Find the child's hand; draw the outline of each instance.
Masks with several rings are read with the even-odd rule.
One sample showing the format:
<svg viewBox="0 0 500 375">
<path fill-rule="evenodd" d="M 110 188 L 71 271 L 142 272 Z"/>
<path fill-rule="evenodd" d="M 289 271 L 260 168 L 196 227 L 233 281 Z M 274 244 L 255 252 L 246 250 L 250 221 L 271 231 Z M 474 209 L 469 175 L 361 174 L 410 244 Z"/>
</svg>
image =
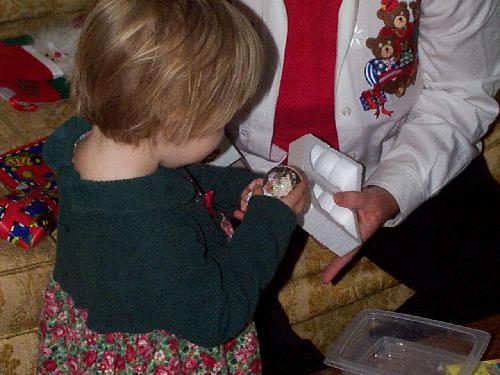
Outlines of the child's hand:
<svg viewBox="0 0 500 375">
<path fill-rule="evenodd" d="M 307 180 L 303 180 L 292 189 L 288 195 L 279 199 L 285 204 L 291 208 L 293 212 L 297 215 L 303 212 L 307 201 L 308 201 L 308 185 Z M 244 218 L 248 205 L 249 195 L 264 195 L 263 186 L 263 179 L 255 179 L 245 188 L 240 196 L 240 209 L 233 212 L 233 216 L 240 221 Z"/>
<path fill-rule="evenodd" d="M 244 189 L 240 196 L 240 209 L 233 212 L 233 216 L 238 220 L 242 221 L 246 212 L 248 205 L 249 196 L 258 195 L 263 195 L 263 179 L 256 179 L 251 181 L 249 185 Z"/>
<path fill-rule="evenodd" d="M 304 210 L 305 206 L 308 201 L 308 184 L 307 180 L 304 180 L 299 183 L 291 190 L 289 194 L 284 197 L 280 198 L 282 202 L 289 206 L 292 210 L 297 215 L 301 214 Z"/>
</svg>

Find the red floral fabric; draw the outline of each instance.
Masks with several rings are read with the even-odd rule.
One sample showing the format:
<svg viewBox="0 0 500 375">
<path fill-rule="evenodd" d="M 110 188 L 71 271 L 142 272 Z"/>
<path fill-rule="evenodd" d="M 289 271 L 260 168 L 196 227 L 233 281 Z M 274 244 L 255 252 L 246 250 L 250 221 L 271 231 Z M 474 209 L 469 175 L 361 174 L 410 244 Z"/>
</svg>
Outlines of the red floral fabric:
<svg viewBox="0 0 500 375">
<path fill-rule="evenodd" d="M 86 310 L 75 308 L 72 298 L 62 290 L 58 283 L 51 279 L 45 294 L 45 301 L 41 316 L 39 330 L 39 356 L 37 374 L 74 375 L 107 374 L 150 374 L 157 375 L 186 374 L 230 374 L 235 375 L 260 374 L 261 370 L 260 357 L 257 336 L 254 324 L 250 323 L 238 336 L 217 347 L 204 348 L 182 339 L 167 331 L 161 330 L 143 334 L 133 334 L 117 333 L 99 334 L 89 329 L 86 324 L 88 314 Z"/>
</svg>

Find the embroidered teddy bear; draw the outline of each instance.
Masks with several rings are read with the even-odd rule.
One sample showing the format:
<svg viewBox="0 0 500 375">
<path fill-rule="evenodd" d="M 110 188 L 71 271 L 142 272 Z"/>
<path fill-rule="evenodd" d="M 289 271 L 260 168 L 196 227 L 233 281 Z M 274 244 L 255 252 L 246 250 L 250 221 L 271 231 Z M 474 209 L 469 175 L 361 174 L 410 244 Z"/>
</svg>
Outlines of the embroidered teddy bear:
<svg viewBox="0 0 500 375">
<path fill-rule="evenodd" d="M 377 17 L 383 21 L 386 27 L 391 28 L 395 28 L 399 30 L 404 29 L 407 25 L 410 19 L 410 15 L 407 2 L 393 0 L 391 1 L 386 1 L 377 12 Z"/>
<path fill-rule="evenodd" d="M 404 95 L 406 88 L 407 78 L 401 74 L 401 70 L 399 64 L 399 55 L 396 54 L 395 39 L 391 34 L 387 36 L 379 36 L 375 38 L 367 38 L 366 45 L 372 52 L 375 58 L 368 63 L 365 73 L 369 73 L 372 78 L 371 82 L 374 87 L 389 94 L 394 94 L 398 97 Z"/>
<path fill-rule="evenodd" d="M 377 12 L 377 17 L 383 21 L 384 26 L 380 31 L 379 35 L 394 35 L 396 52 L 398 55 L 402 52 L 408 51 L 412 46 L 414 26 L 410 19 L 410 13 L 407 2 L 394 0 L 391 0 L 383 2 L 382 6 Z"/>
</svg>

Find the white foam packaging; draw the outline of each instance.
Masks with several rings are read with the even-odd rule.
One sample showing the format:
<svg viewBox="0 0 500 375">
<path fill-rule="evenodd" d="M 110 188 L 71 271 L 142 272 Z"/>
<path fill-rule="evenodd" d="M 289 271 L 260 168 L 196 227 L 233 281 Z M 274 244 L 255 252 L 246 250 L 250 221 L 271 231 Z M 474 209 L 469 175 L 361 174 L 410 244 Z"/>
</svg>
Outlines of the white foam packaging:
<svg viewBox="0 0 500 375">
<path fill-rule="evenodd" d="M 341 256 L 358 247 L 361 243 L 356 216 L 352 210 L 336 205 L 333 199 L 333 193 L 341 191 L 360 191 L 361 187 L 363 169 L 362 165 L 344 154 L 332 148 L 315 136 L 308 134 L 289 144 L 288 165 L 297 167 L 305 173 L 309 181 L 311 202 L 307 210 L 299 220 L 299 224 L 310 234 L 336 254 Z"/>
</svg>

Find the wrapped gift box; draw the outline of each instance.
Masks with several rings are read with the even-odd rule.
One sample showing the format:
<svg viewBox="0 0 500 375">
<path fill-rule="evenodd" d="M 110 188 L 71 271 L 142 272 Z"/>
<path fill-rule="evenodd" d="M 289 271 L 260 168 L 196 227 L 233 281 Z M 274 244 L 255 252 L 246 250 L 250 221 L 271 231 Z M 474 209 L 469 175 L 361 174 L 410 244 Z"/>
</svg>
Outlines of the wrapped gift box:
<svg viewBox="0 0 500 375">
<path fill-rule="evenodd" d="M 54 174 L 43 160 L 42 152 L 46 137 L 0 155 L 0 180 L 4 185 L 12 190 L 6 195 L 0 198 L 0 237 L 23 248 L 28 249 L 37 244 L 42 237 L 49 233 L 56 227 L 57 211 L 57 188 Z"/>
<path fill-rule="evenodd" d="M 46 140 L 46 136 L 28 144 L 24 145 L 0 155 L 0 180 L 7 188 L 14 189 L 29 187 L 40 186 L 46 190 L 52 190 L 56 189 L 55 182 L 55 176 L 53 172 L 44 161 L 42 155 L 43 146 Z"/>
<path fill-rule="evenodd" d="M 0 198 L 0 237 L 23 248 L 28 249 L 34 246 L 42 238 L 54 229 L 57 217 L 57 199 L 53 192 L 48 191 L 38 187 L 21 190 L 14 190 L 7 195 Z"/>
</svg>

